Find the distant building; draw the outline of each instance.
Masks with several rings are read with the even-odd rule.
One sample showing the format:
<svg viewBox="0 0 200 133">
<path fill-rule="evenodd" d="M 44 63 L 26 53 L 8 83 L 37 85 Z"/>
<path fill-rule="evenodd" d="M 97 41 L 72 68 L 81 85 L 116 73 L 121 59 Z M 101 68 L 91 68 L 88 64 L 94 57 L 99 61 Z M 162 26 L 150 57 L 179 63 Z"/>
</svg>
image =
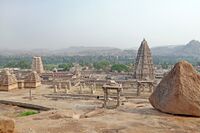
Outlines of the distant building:
<svg viewBox="0 0 200 133">
<path fill-rule="evenodd" d="M 148 45 L 146 40 L 144 39 L 141 44 L 138 50 L 138 51 L 135 64 L 134 77 L 139 80 L 154 80 L 154 67 L 152 58 L 150 49 Z"/>
<path fill-rule="evenodd" d="M 6 69 L 1 72 L 0 83 L 0 91 L 7 91 L 15 89 L 19 88 L 18 87 L 17 79 L 16 79 L 15 75 L 14 75 L 9 72 L 10 71 Z"/>
<path fill-rule="evenodd" d="M 32 71 L 35 71 L 39 74 L 43 73 L 44 71 L 43 65 L 41 57 L 33 57 L 32 64 Z"/>
<path fill-rule="evenodd" d="M 34 71 L 29 74 L 27 76 L 24 82 L 24 88 L 36 88 L 40 86 L 41 86 L 41 79 L 39 75 L 38 75 L 36 71 Z"/>
</svg>

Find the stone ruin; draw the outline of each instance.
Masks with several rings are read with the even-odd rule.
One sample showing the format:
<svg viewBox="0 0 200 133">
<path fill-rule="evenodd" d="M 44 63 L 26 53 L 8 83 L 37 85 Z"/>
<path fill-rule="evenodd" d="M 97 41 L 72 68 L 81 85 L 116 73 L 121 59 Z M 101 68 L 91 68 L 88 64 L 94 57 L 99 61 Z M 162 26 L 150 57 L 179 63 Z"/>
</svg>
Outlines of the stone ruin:
<svg viewBox="0 0 200 133">
<path fill-rule="evenodd" d="M 40 86 L 41 86 L 41 79 L 39 75 L 38 75 L 36 71 L 34 71 L 29 74 L 27 76 L 24 82 L 24 87 L 27 88 L 36 88 Z"/>
<path fill-rule="evenodd" d="M 41 57 L 33 57 L 32 64 L 32 71 L 35 71 L 39 74 L 43 73 L 44 71 L 43 65 Z"/>
<path fill-rule="evenodd" d="M 192 65 L 185 61 L 180 61 L 182 62 L 177 63 L 174 67 L 162 80 L 156 88 L 153 93 L 150 97 L 149 100 L 153 107 L 163 112 L 174 114 L 184 115 L 199 116 L 200 116 L 200 76 L 193 67 Z"/>
<path fill-rule="evenodd" d="M 18 87 L 17 79 L 16 79 L 15 75 L 12 74 L 8 71 L 10 70 L 5 69 L 1 72 L 0 83 L 0 91 L 7 91 L 11 90 L 19 88 Z"/>
<path fill-rule="evenodd" d="M 0 91 L 7 91 L 16 89 L 31 88 L 36 88 L 40 86 L 41 85 L 41 81 L 40 77 L 37 73 L 37 72 L 34 71 L 30 73 L 26 76 L 25 80 L 17 80 L 17 79 L 13 73 L 12 75 L 8 69 L 3 69 L 5 70 L 2 70 L 0 78 Z"/>
<path fill-rule="evenodd" d="M 136 60 L 135 65 L 134 78 L 138 79 L 139 80 L 154 80 L 154 67 L 152 58 L 150 49 L 146 40 L 144 39 L 141 44 L 138 51 Z"/>
<path fill-rule="evenodd" d="M 116 81 L 112 80 L 108 80 L 105 84 L 105 85 L 114 86 L 119 86 L 119 85 Z"/>
<path fill-rule="evenodd" d="M 110 80 L 108 81 L 104 84 L 102 88 L 104 93 L 104 102 L 103 107 L 106 108 L 107 108 L 107 106 L 109 98 L 109 91 L 111 90 L 115 90 L 117 94 L 116 95 L 117 102 L 116 107 L 120 106 L 120 94 L 123 89 L 122 86 L 123 85 L 116 82 L 114 80 Z"/>
<path fill-rule="evenodd" d="M 79 79 L 81 76 L 81 74 L 80 69 L 78 65 L 77 65 L 74 67 L 75 69 L 73 73 L 73 77 L 71 78 L 75 79 Z"/>
</svg>

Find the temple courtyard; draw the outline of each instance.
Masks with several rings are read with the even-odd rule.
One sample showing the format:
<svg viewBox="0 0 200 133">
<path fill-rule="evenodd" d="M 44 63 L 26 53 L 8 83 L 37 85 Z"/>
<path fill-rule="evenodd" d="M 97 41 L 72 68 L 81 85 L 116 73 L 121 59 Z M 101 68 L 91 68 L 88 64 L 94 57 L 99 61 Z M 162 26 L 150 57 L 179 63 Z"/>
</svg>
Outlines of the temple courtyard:
<svg viewBox="0 0 200 133">
<path fill-rule="evenodd" d="M 54 93 L 54 89 L 48 86 L 43 85 L 39 88 L 31 90 L 31 96 L 29 89 L 14 90 L 7 92 L 0 92 L 0 101 L 3 102 L 7 101 L 7 104 L 11 103 L 11 105 L 0 104 L 0 114 L 14 119 L 16 123 L 15 132 L 18 133 L 177 133 L 200 132 L 199 125 L 200 127 L 200 119 L 196 117 L 180 116 L 162 113 L 154 109 L 150 104 L 148 100 L 149 94 L 147 90 L 139 96 L 135 96 L 134 92 L 123 96 L 128 98 L 122 98 L 121 102 L 119 107 L 115 108 L 103 108 L 103 101 L 102 94 L 100 89 L 94 94 L 90 94 L 86 92 L 83 94 L 79 94 L 76 92 L 80 88 L 73 87 L 70 92 L 66 94 L 64 89 L 60 90 L 56 93 Z M 12 105 L 12 102 L 16 102 L 31 105 L 37 105 L 42 107 L 47 108 L 47 111 L 34 109 L 40 113 L 36 114 L 27 116 L 19 116 L 20 112 L 31 109 Z M 112 107 L 116 102 L 114 98 L 110 98 L 109 105 Z M 131 94 L 132 96 L 128 96 Z"/>
</svg>

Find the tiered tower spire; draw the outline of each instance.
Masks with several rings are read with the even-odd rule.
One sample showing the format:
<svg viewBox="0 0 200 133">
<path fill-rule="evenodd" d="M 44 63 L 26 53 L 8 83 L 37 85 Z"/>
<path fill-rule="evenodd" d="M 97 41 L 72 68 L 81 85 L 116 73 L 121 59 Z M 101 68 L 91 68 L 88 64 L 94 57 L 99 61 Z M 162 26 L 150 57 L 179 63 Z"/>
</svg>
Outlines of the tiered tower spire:
<svg viewBox="0 0 200 133">
<path fill-rule="evenodd" d="M 35 71 L 39 74 L 43 73 L 44 71 L 43 65 L 41 57 L 33 57 L 32 64 L 32 71 Z"/>
<path fill-rule="evenodd" d="M 152 58 L 150 49 L 146 40 L 144 38 L 138 50 L 137 56 L 135 64 L 135 70 L 134 75 L 136 79 L 141 80 L 153 80 L 154 78 L 154 67 Z"/>
</svg>

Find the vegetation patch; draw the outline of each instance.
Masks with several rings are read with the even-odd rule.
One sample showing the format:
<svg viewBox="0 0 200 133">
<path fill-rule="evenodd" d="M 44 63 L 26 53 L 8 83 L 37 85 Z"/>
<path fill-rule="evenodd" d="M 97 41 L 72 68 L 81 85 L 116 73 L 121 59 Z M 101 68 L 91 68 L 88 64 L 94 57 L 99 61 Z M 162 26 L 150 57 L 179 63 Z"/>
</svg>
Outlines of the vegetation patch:
<svg viewBox="0 0 200 133">
<path fill-rule="evenodd" d="M 113 71 L 122 72 L 123 71 L 124 72 L 128 72 L 129 71 L 129 67 L 123 64 L 114 64 L 113 66 L 112 64 L 111 70 Z"/>
<path fill-rule="evenodd" d="M 36 114 L 40 113 L 38 111 L 30 110 L 22 112 L 19 114 L 19 117 L 27 116 Z"/>
</svg>

